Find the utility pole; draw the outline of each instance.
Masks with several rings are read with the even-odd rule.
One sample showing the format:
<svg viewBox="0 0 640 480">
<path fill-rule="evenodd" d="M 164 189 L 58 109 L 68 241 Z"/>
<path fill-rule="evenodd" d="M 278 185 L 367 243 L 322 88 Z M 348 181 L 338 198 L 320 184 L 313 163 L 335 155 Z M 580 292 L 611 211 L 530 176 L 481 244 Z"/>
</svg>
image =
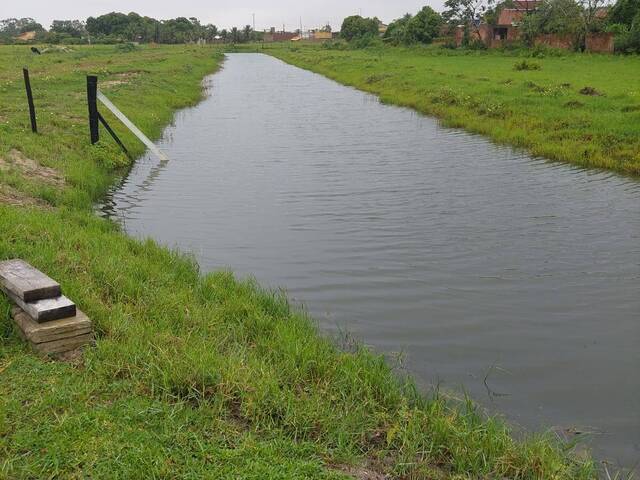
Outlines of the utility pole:
<svg viewBox="0 0 640 480">
<path fill-rule="evenodd" d="M 252 14 L 253 20 L 253 30 L 254 32 L 256 27 L 255 22 L 255 13 Z"/>
</svg>

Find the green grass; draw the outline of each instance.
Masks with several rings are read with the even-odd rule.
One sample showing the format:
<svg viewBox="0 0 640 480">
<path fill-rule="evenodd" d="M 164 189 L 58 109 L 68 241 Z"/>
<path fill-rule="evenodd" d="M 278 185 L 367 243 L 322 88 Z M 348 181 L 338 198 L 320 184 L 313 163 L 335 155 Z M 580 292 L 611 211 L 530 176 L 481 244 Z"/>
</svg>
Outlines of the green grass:
<svg viewBox="0 0 640 480">
<path fill-rule="evenodd" d="M 84 94 L 86 72 L 97 72 L 107 94 L 145 131 L 156 137 L 175 109 L 195 103 L 201 96 L 200 78 L 217 68 L 223 58 L 217 49 L 191 47 L 157 47 L 122 53 L 107 45 L 34 57 L 23 47 L 0 47 L 0 155 L 6 167 L 0 168 L 0 198 L 10 190 L 14 205 L 0 202 L 0 259 L 22 257 L 61 282 L 64 290 L 95 322 L 98 340 L 79 363 L 46 362 L 31 354 L 12 328 L 7 300 L 0 298 L 0 478 L 346 478 L 345 466 L 364 467 L 406 478 L 594 479 L 597 472 L 591 459 L 579 458 L 550 435 L 515 440 L 509 428 L 499 419 L 485 417 L 471 402 L 453 401 L 435 391 L 419 394 L 410 380 L 399 377 L 381 356 L 351 344 L 342 349 L 319 334 L 314 321 L 292 308 L 282 294 L 265 291 L 251 281 L 238 281 L 229 271 L 202 275 L 192 259 L 151 242 L 129 239 L 116 225 L 93 215 L 93 204 L 129 162 L 108 138 L 98 146 L 89 147 Z M 66 181 L 62 187 L 28 174 L 6 161 L 14 149 L 60 172 Z M 20 67 L 30 63 L 41 132 L 38 136 L 29 132 Z M 131 136 L 117 128 L 127 145 L 136 153 L 143 151 Z"/>
<path fill-rule="evenodd" d="M 475 52 L 453 51 L 440 48 L 396 48 L 388 47 L 359 50 L 330 50 L 317 45 L 294 46 L 274 44 L 258 51 L 273 55 L 287 62 L 324 75 L 344 84 L 378 95 L 383 102 L 410 107 L 423 113 L 439 117 L 446 126 L 457 127 L 485 135 L 497 142 L 525 149 L 534 155 L 586 167 L 605 168 L 632 175 L 640 175 L 640 57 L 549 52 L 542 58 L 525 59 L 517 57 L 528 52 Z"/>
</svg>

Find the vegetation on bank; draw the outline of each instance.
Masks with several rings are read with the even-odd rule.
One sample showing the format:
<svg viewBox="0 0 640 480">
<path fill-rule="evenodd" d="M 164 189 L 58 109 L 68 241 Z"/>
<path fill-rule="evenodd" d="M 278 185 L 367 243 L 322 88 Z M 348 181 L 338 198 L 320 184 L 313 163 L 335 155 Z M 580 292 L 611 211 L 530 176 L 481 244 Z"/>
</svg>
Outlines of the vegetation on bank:
<svg viewBox="0 0 640 480">
<path fill-rule="evenodd" d="M 206 42 L 237 43 L 260 40 L 263 33 L 254 31 L 250 25 L 246 25 L 242 28 L 219 29 L 214 24 L 202 24 L 197 17 L 178 17 L 173 19 L 161 20 L 131 12 L 127 14 L 116 12 L 112 12 L 95 17 L 89 17 L 85 20 L 72 19 L 68 20 L 54 20 L 48 30 L 33 18 L 9 18 L 0 20 L 0 44 L 26 43 L 71 44 L 113 44 L 130 42 L 143 43 L 178 44 L 202 41 Z M 28 40 L 22 39 L 20 35 L 31 32 L 33 37 Z"/>
<path fill-rule="evenodd" d="M 238 281 L 229 271 L 202 275 L 192 259 L 148 241 L 131 240 L 114 224 L 95 215 L 92 207 L 129 162 L 106 135 L 98 146 L 89 146 L 85 94 L 85 73 L 98 73 L 102 90 L 144 131 L 157 138 L 175 109 L 196 103 L 201 95 L 201 78 L 221 63 L 220 50 L 195 47 L 142 48 L 129 52 L 110 46 L 91 46 L 31 57 L 28 47 L 0 47 L 0 260 L 20 256 L 59 281 L 67 293 L 96 323 L 98 344 L 75 363 L 43 362 L 28 351 L 11 326 L 7 299 L 0 295 L 0 478 L 328 478 L 365 477 L 365 470 L 415 478 L 595 479 L 594 463 L 576 458 L 570 445 L 561 445 L 549 436 L 516 441 L 501 420 L 485 418 L 471 402 L 455 402 L 434 391 L 423 397 L 409 380 L 398 377 L 384 358 L 350 342 L 339 348 L 318 334 L 314 323 L 302 313 L 291 308 L 283 294 L 264 291 L 252 281 Z M 22 64 L 30 65 L 41 134 L 30 133 L 21 75 Z M 113 120 L 113 124 L 133 154 L 141 154 L 141 146 Z"/>
<path fill-rule="evenodd" d="M 640 173 L 640 57 L 576 54 L 548 49 L 487 51 L 450 50 L 438 47 L 342 49 L 330 44 L 324 47 L 315 45 L 278 45 L 266 46 L 258 51 L 273 55 L 287 62 L 324 75 L 344 84 L 378 95 L 383 102 L 412 108 L 420 112 L 439 117 L 445 126 L 463 128 L 471 132 L 485 135 L 497 142 L 528 150 L 531 154 L 584 167 L 603 168 L 634 175 Z"/>
<path fill-rule="evenodd" d="M 519 7 L 518 15 L 509 22 L 511 26 L 517 28 L 517 36 L 509 35 L 508 43 L 512 46 L 534 48 L 541 37 L 551 35 L 562 38 L 576 51 L 586 51 L 588 36 L 596 34 L 610 33 L 615 35 L 615 51 L 621 53 L 640 53 L 640 3 L 636 0 L 618 0 L 611 6 L 604 0 L 538 0 L 534 1 L 502 0 L 445 0 L 444 9 L 440 14 L 427 5 L 414 15 L 409 13 L 391 22 L 383 33 L 379 35 L 380 20 L 376 17 L 364 18 L 358 15 L 347 17 L 343 22 L 340 38 L 358 47 L 387 44 L 392 45 L 427 45 L 438 41 L 453 49 L 460 46 L 467 49 L 482 50 L 489 48 L 488 40 L 482 39 L 481 26 L 504 27 L 500 22 L 501 12 Z M 459 43 L 454 35 L 461 26 L 462 37 Z"/>
</svg>

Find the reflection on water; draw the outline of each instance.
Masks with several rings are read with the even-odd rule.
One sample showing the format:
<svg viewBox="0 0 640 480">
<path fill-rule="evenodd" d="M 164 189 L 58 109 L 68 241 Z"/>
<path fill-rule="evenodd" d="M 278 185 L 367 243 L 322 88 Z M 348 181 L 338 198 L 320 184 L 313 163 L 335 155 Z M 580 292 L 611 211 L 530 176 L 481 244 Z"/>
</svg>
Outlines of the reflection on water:
<svg viewBox="0 0 640 480">
<path fill-rule="evenodd" d="M 259 54 L 230 55 L 223 71 L 210 78 L 212 95 L 198 106 L 180 113 L 160 144 L 172 160 L 162 165 L 149 157 L 141 160 L 104 206 L 105 214 L 120 219 L 131 234 L 149 237 L 194 253 L 205 271 L 229 267 L 241 275 L 254 275 L 265 285 L 285 287 L 293 298 L 304 303 L 326 331 L 347 330 L 383 351 L 406 353 L 406 364 L 422 384 L 435 381 L 455 389 L 463 385 L 477 400 L 529 428 L 553 427 L 593 432 L 591 441 L 600 456 L 631 466 L 640 456 L 640 183 L 614 174 L 582 170 L 534 159 L 459 131 L 440 128 L 435 121 L 404 109 L 381 105 L 375 98 Z"/>
</svg>

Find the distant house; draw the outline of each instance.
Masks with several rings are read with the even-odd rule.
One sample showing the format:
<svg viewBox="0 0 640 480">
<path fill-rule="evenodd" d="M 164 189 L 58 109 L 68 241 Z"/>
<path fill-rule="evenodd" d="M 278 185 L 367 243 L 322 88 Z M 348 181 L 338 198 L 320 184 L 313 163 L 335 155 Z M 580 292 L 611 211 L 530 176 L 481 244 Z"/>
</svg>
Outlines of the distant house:
<svg viewBox="0 0 640 480">
<path fill-rule="evenodd" d="M 388 25 L 382 22 L 383 21 L 378 21 L 378 31 L 380 35 L 384 35 L 388 29 Z"/>
<path fill-rule="evenodd" d="M 263 37 L 263 41 L 268 43 L 275 42 L 284 42 L 292 40 L 299 35 L 297 33 L 282 31 L 278 31 L 277 32 L 275 28 L 271 28 L 269 32 L 265 32 Z"/>
<path fill-rule="evenodd" d="M 479 41 L 491 48 L 499 47 L 520 40 L 520 26 L 524 17 L 528 14 L 538 9 L 543 0 L 515 0 L 511 7 L 501 9 L 494 26 L 482 21 L 479 25 L 470 27 L 469 33 L 472 40 Z M 589 33 L 585 39 L 587 51 L 606 53 L 613 52 L 614 46 L 613 33 Z M 570 49 L 574 47 L 575 40 L 571 35 L 545 34 L 537 37 L 534 43 L 538 45 L 544 45 L 555 48 Z M 464 39 L 465 26 L 461 25 L 456 28 L 455 35 L 456 44 L 460 46 Z M 601 8 L 596 13 L 597 18 L 604 18 L 607 14 L 607 8 Z"/>
<path fill-rule="evenodd" d="M 501 10 L 496 24 L 493 28 L 491 40 L 499 42 L 507 41 L 507 42 L 519 39 L 519 25 L 526 14 L 535 11 L 542 2 L 539 0 L 519 0 L 514 2 L 512 8 L 505 8 Z"/>
<path fill-rule="evenodd" d="M 330 40 L 334 37 L 333 36 L 332 32 L 323 30 L 312 30 L 310 33 L 310 40 L 320 42 Z"/>
<path fill-rule="evenodd" d="M 27 31 L 29 32 L 24 32 L 13 38 L 17 41 L 21 41 L 26 42 L 35 40 L 37 33 L 36 31 Z"/>
</svg>

